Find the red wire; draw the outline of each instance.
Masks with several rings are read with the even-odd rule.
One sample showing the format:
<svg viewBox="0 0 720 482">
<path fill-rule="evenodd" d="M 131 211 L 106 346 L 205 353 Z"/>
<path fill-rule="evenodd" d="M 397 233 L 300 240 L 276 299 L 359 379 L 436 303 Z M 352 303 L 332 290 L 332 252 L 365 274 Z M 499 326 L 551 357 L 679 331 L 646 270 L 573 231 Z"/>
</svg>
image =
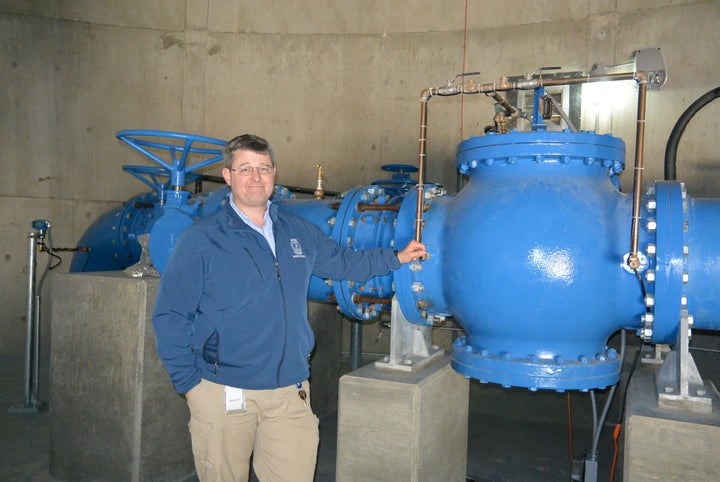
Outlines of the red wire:
<svg viewBox="0 0 720 482">
<path fill-rule="evenodd" d="M 622 425 L 619 422 L 615 427 L 613 432 L 614 452 L 611 468 L 609 481 L 611 482 L 614 480 L 614 476 L 615 472 L 617 459 L 618 455 L 618 443 L 619 437 L 621 430 Z"/>
<path fill-rule="evenodd" d="M 574 457 L 574 447 L 572 423 L 572 412 L 571 399 L 570 392 L 567 392 L 566 395 L 567 403 L 568 425 L 569 454 L 570 460 L 572 464 Z"/>
</svg>

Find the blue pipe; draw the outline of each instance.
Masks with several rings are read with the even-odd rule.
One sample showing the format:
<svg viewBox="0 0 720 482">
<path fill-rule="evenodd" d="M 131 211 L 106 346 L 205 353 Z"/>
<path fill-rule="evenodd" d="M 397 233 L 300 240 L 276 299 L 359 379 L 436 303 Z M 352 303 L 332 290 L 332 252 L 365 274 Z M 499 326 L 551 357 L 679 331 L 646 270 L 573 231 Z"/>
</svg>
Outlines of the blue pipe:
<svg viewBox="0 0 720 482">
<path fill-rule="evenodd" d="M 404 316 L 412 323 L 429 327 L 452 316 L 466 333 L 453 344 L 452 365 L 461 374 L 486 382 L 537 389 L 586 390 L 614 385 L 619 379 L 621 359 L 606 341 L 619 329 L 633 329 L 646 343 L 676 343 L 680 315 L 691 314 L 695 328 L 720 330 L 720 251 L 714 234 L 720 222 L 720 200 L 691 199 L 678 181 L 656 182 L 641 199 L 642 210 L 638 252 L 641 263 L 636 273 L 627 265 L 634 199 L 619 190 L 618 174 L 624 169 L 625 147 L 623 141 L 607 134 L 535 131 L 467 138 L 457 147 L 457 169 L 468 177 L 467 185 L 456 195 L 448 196 L 440 186 L 424 185 L 423 196 L 423 240 L 429 252 L 427 260 L 409 263 L 391 274 L 359 283 L 312 278 L 308 299 L 335 303 L 351 319 L 370 320 L 388 310 L 391 297 L 396 295 Z M 227 186 L 211 193 L 194 196 L 171 185 L 153 182 L 157 192 L 141 195 L 97 220 L 78 245 L 91 244 L 90 254 L 77 253 L 70 270 L 123 269 L 139 259 L 138 235 L 150 233 L 150 255 L 160 272 L 182 228 L 220 208 L 227 200 Z M 404 179 L 351 189 L 341 197 L 322 201 L 290 199 L 281 189 L 275 201 L 279 208 L 306 218 L 343 246 L 360 249 L 378 246 L 403 248 L 413 237 L 418 192 Z M 181 170 L 180 162 L 171 162 L 164 169 Z"/>
</svg>

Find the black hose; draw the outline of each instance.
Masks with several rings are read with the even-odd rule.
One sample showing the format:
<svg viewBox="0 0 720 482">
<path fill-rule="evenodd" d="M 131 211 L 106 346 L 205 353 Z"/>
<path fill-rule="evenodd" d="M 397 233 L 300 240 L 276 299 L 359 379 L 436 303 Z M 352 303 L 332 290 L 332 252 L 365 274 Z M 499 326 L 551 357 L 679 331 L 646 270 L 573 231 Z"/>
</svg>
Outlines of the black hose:
<svg viewBox="0 0 720 482">
<path fill-rule="evenodd" d="M 665 180 L 676 180 L 676 160 L 679 141 L 686 127 L 695 114 L 708 104 L 720 96 L 720 87 L 717 87 L 700 97 L 685 110 L 676 123 L 669 137 L 666 147 L 665 155 L 664 172 Z"/>
</svg>

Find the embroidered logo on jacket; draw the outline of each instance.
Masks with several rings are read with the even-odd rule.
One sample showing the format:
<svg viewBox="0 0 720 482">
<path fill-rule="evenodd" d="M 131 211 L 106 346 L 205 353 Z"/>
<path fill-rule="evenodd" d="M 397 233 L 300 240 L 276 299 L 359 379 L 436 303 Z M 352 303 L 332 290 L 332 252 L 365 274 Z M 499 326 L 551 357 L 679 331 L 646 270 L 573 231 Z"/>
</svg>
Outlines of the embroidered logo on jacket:
<svg viewBox="0 0 720 482">
<path fill-rule="evenodd" d="M 302 250 L 302 248 L 299 242 L 296 238 L 291 238 L 290 241 L 290 245 L 293 252 L 293 258 L 305 258 L 305 256 Z"/>
</svg>

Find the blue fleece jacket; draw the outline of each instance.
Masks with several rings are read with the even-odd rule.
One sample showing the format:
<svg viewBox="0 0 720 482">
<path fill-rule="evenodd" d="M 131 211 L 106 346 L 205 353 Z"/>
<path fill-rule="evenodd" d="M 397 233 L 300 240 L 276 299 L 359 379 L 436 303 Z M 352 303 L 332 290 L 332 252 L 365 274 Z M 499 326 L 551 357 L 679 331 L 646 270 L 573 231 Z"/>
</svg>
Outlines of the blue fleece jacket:
<svg viewBox="0 0 720 482">
<path fill-rule="evenodd" d="M 294 384 L 309 377 L 309 356 L 314 346 L 314 336 L 307 317 L 307 295 L 311 276 L 362 281 L 398 268 L 400 263 L 393 251 L 385 248 L 362 250 L 343 249 L 312 223 L 292 214 L 279 211 L 275 205 L 270 205 L 276 245 L 275 257 L 266 240 L 248 225 L 226 204 L 222 209 L 186 229 L 179 237 L 161 279 L 153 316 L 158 353 L 179 393 L 186 393 L 204 378 L 217 383 L 247 389 L 270 389 Z"/>
</svg>

